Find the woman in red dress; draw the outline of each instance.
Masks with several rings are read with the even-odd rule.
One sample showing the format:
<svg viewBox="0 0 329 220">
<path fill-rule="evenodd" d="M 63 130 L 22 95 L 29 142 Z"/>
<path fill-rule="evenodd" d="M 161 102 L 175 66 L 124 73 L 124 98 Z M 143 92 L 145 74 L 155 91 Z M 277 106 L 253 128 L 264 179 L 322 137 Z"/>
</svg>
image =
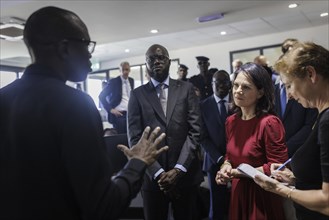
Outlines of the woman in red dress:
<svg viewBox="0 0 329 220">
<path fill-rule="evenodd" d="M 233 109 L 236 113 L 227 118 L 226 124 L 227 146 L 227 151 L 225 161 L 218 172 L 216 178 L 217 184 L 227 184 L 227 182 L 232 181 L 231 198 L 229 216 L 230 220 L 280 220 L 285 219 L 280 197 L 264 190 L 253 181 L 253 179 L 247 177 L 236 169 L 241 163 L 246 163 L 269 176 L 271 174 L 270 167 L 272 163 L 283 163 L 288 159 L 287 148 L 285 144 L 284 133 L 284 128 L 279 118 L 276 117 L 273 109 L 274 95 L 272 82 L 268 74 L 264 68 L 254 63 L 248 63 L 240 67 L 233 82 L 233 94 L 234 100 Z"/>
</svg>

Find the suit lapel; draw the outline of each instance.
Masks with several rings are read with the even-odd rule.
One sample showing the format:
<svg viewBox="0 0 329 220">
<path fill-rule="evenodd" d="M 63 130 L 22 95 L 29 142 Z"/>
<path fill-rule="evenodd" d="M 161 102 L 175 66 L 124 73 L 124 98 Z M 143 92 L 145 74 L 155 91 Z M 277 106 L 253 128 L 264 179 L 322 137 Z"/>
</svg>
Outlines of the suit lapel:
<svg viewBox="0 0 329 220">
<path fill-rule="evenodd" d="M 281 109 L 280 94 L 280 86 L 281 85 L 277 84 L 275 86 L 275 106 L 276 112 L 278 116 L 282 121 L 283 119 Z"/>
<path fill-rule="evenodd" d="M 167 124 L 168 124 L 171 118 L 179 93 L 178 90 L 179 90 L 181 85 L 179 81 L 173 80 L 170 77 L 169 82 L 168 94 L 167 103 L 167 114 L 166 112 Z"/>
<path fill-rule="evenodd" d="M 117 77 L 117 81 L 118 91 L 120 93 L 117 93 L 121 101 L 122 93 L 122 80 L 120 76 Z M 120 103 L 119 101 L 118 106 Z"/>
<path fill-rule="evenodd" d="M 290 110 L 292 105 L 292 101 L 289 101 L 289 99 L 286 105 L 286 108 L 284 113 L 283 120 L 284 121 L 287 115 Z"/>
<path fill-rule="evenodd" d="M 215 113 L 215 118 L 218 124 L 219 123 L 221 125 L 222 125 L 222 121 L 220 117 L 220 113 L 218 109 L 218 104 L 213 96 L 212 96 L 209 108 L 210 111 L 208 112 L 212 112 Z"/>
<path fill-rule="evenodd" d="M 163 121 L 164 123 L 166 122 L 166 118 L 163 112 L 160 102 L 159 98 L 158 98 L 156 90 L 153 85 L 151 81 L 149 81 L 149 83 L 144 86 L 144 95 L 146 99 L 146 101 L 148 101 L 154 110 L 160 117 Z"/>
</svg>

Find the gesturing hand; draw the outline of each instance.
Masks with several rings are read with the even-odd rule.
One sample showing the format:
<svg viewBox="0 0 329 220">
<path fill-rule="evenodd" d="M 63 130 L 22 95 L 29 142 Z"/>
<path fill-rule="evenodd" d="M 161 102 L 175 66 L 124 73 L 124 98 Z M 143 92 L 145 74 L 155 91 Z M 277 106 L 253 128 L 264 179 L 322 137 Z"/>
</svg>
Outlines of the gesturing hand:
<svg viewBox="0 0 329 220">
<path fill-rule="evenodd" d="M 151 165 L 161 153 L 167 150 L 168 150 L 168 146 L 163 147 L 159 149 L 157 149 L 157 145 L 164 139 L 166 133 L 162 133 L 159 137 L 158 135 L 160 128 L 158 127 L 153 130 L 151 134 L 149 134 L 150 132 L 150 127 L 146 127 L 140 139 L 137 144 L 133 146 L 129 149 L 127 146 L 123 145 L 118 145 L 117 147 L 126 155 L 128 159 L 135 158 L 139 159 L 143 161 L 148 165 Z"/>
</svg>

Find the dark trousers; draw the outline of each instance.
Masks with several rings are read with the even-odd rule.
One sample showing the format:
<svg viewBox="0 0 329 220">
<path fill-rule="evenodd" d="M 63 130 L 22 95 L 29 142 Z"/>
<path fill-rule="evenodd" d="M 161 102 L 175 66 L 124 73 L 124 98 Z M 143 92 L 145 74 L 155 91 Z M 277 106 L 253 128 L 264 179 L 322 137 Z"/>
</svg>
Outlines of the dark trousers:
<svg viewBox="0 0 329 220">
<path fill-rule="evenodd" d="M 230 195 L 226 185 L 218 185 L 215 181 L 216 174 L 219 168 L 215 166 L 208 172 L 207 172 L 210 191 L 210 203 L 209 216 L 209 220 L 225 220 L 227 219 L 229 206 Z"/>
<path fill-rule="evenodd" d="M 171 207 L 173 211 L 173 216 L 175 220 L 197 220 L 198 216 L 197 198 L 198 186 L 191 187 L 187 187 L 182 191 L 180 191 L 180 197 L 177 199 L 171 199 L 166 196 L 162 191 L 150 191 L 142 190 L 145 220 L 168 220 L 168 215 L 169 203 L 171 203 Z"/>
<path fill-rule="evenodd" d="M 115 115 L 111 115 L 112 117 L 112 122 L 111 122 L 114 128 L 117 130 L 118 134 L 122 134 L 127 133 L 127 113 L 126 111 L 122 111 L 124 112 L 120 112 L 124 115 L 117 117 Z"/>
</svg>

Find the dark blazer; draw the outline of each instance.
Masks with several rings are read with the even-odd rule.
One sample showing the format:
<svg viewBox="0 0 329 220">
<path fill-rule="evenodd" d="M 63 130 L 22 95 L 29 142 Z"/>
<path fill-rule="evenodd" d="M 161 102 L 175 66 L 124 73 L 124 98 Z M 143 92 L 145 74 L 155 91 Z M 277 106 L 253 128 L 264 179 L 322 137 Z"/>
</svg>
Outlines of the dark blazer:
<svg viewBox="0 0 329 220">
<path fill-rule="evenodd" d="M 113 123 L 113 116 L 110 112 L 110 110 L 114 108 L 120 104 L 122 97 L 122 81 L 120 76 L 117 77 L 112 79 L 111 79 L 108 84 L 102 91 L 99 96 L 99 99 L 107 112 L 108 112 L 108 119 L 110 123 Z M 130 77 L 128 77 L 129 82 L 133 91 L 134 88 L 134 79 Z"/>
<path fill-rule="evenodd" d="M 288 151 L 289 157 L 291 157 L 296 151 L 305 141 L 309 135 L 315 122 L 318 112 L 316 109 L 305 108 L 294 99 L 290 99 L 287 104 L 283 118 L 281 115 L 280 91 L 280 84 L 275 84 L 275 109 L 279 117 L 283 122 L 286 134 L 285 135 Z"/>
<path fill-rule="evenodd" d="M 149 178 L 145 178 L 143 188 L 148 189 L 159 190 L 158 184 L 153 179 L 155 173 L 161 168 L 167 171 L 173 168 L 177 164 L 183 165 L 187 169 L 187 173 L 183 176 L 178 187 L 182 187 L 196 185 L 200 184 L 203 180 L 200 163 L 196 155 L 199 138 L 200 124 L 200 114 L 198 100 L 193 89 L 193 85 L 187 82 L 170 79 L 167 104 L 167 118 L 164 114 L 156 90 L 151 81 L 148 83 L 137 88 L 131 92 L 128 107 L 128 139 L 131 146 L 137 143 L 145 127 L 149 126 L 153 129 L 158 126 L 161 128 L 161 132 L 166 132 L 166 139 L 158 147 L 168 145 L 170 149 L 165 153 L 161 154 L 156 162 L 148 168 Z"/>
<path fill-rule="evenodd" d="M 135 197 L 139 191 L 141 186 L 146 164 L 140 160 L 134 159 L 129 161 L 125 167 L 112 182 L 111 178 L 113 171 L 110 159 L 107 155 L 103 135 L 103 127 L 99 113 L 91 97 L 85 93 L 67 86 L 63 81 L 55 78 L 58 73 L 39 65 L 33 64 L 26 69 L 22 78 L 5 87 L 0 89 L 0 197 L 0 220 L 8 219 L 12 220 L 21 219 L 73 220 L 84 219 L 88 220 L 103 219 L 117 219 L 129 205 L 131 198 Z"/>
<path fill-rule="evenodd" d="M 214 165 L 218 167 L 220 166 L 217 163 L 218 158 L 223 156 L 223 160 L 226 152 L 226 144 L 225 125 L 221 120 L 216 101 L 213 95 L 202 101 L 200 105 L 202 118 L 203 121 L 202 126 L 202 135 L 200 143 L 206 153 L 204 159 L 203 166 L 203 170 L 207 172 Z M 227 113 L 230 114 L 230 111 Z"/>
</svg>

